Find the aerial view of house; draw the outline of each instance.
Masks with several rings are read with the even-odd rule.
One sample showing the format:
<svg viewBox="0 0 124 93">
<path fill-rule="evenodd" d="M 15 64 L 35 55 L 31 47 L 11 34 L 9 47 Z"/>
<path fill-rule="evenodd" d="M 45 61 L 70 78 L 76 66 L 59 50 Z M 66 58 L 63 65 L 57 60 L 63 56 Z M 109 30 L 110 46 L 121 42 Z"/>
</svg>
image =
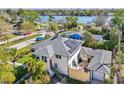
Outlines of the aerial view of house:
<svg viewBox="0 0 124 93">
<path fill-rule="evenodd" d="M 124 35 L 124 19 L 123 17 L 124 13 L 124 9 L 35 9 L 1 9 L 0 12 L 0 84 L 123 84 L 124 82 L 124 39 L 123 41 Z"/>
</svg>

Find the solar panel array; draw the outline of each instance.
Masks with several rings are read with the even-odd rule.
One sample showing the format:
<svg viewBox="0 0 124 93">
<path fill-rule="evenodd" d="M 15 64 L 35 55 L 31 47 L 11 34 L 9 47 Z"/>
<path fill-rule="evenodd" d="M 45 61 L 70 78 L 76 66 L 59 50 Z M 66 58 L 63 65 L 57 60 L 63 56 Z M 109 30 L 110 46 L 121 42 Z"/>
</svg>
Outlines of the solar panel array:
<svg viewBox="0 0 124 93">
<path fill-rule="evenodd" d="M 75 46 L 77 42 L 75 40 L 71 40 L 69 39 L 65 41 L 65 44 L 70 48 L 74 47 Z"/>
<path fill-rule="evenodd" d="M 80 45 L 82 43 L 75 40 L 67 39 L 69 40 L 67 40 L 63 43 L 67 44 L 65 45 L 68 46 L 70 49 L 68 52 L 72 54 L 76 48 L 78 48 Z"/>
</svg>

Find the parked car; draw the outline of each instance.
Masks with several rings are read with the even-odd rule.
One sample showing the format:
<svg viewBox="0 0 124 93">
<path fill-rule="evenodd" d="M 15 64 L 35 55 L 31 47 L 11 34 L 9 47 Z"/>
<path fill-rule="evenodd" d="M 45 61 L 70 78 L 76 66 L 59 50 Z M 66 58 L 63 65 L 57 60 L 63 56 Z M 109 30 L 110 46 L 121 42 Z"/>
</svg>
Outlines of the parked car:
<svg viewBox="0 0 124 93">
<path fill-rule="evenodd" d="M 41 41 L 45 39 L 42 37 L 38 37 L 37 36 L 36 41 Z"/>
<path fill-rule="evenodd" d="M 24 32 L 16 31 L 17 32 L 12 32 L 12 34 L 17 35 L 24 35 Z"/>
<path fill-rule="evenodd" d="M 28 32 L 24 33 L 24 35 L 29 35 L 33 33 L 31 32 Z"/>
</svg>

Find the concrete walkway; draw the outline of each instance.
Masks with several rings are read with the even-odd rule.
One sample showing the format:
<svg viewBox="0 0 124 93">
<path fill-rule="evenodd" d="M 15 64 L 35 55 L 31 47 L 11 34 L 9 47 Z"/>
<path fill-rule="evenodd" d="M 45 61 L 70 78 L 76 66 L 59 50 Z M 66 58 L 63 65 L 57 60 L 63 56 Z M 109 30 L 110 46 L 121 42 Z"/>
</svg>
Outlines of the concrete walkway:
<svg viewBox="0 0 124 93">
<path fill-rule="evenodd" d="M 10 62 L 7 63 L 14 65 L 15 63 L 15 66 L 20 66 L 25 67 L 26 65 L 21 63 L 15 62 L 16 63 Z"/>
</svg>

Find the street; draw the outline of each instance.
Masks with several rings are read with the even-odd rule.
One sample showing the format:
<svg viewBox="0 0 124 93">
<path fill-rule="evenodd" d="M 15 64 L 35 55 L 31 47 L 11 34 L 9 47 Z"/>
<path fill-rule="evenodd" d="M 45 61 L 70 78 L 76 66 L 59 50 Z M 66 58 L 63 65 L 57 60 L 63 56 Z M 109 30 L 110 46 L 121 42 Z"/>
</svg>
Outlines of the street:
<svg viewBox="0 0 124 93">
<path fill-rule="evenodd" d="M 35 38 L 28 40 L 14 45 L 13 45 L 8 48 L 16 48 L 18 50 L 27 46 L 31 44 L 35 43 L 36 38 Z M 41 36 L 41 37 L 45 37 L 46 33 L 45 31 Z"/>
</svg>

